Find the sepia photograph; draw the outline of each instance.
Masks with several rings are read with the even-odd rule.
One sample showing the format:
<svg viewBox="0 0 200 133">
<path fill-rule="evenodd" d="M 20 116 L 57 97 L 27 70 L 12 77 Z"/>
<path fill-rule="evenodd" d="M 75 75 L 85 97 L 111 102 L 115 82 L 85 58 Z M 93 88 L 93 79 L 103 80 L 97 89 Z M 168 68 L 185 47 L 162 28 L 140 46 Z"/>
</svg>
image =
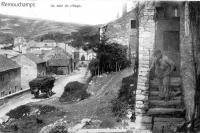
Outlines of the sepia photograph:
<svg viewBox="0 0 200 133">
<path fill-rule="evenodd" d="M 200 133 L 200 1 L 158 0 L 0 0 L 0 133 Z"/>
</svg>

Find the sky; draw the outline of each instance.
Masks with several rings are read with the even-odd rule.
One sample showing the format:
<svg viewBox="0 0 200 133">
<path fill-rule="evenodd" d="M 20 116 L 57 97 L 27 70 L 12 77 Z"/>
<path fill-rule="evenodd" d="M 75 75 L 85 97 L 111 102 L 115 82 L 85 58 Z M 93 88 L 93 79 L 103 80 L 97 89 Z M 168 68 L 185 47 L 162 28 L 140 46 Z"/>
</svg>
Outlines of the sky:
<svg viewBox="0 0 200 133">
<path fill-rule="evenodd" d="M 0 14 L 19 16 L 29 18 L 44 19 L 62 22 L 69 22 L 83 24 L 89 24 L 93 25 L 100 24 L 104 24 L 116 19 L 118 14 L 121 15 L 122 13 L 122 8 L 125 2 L 126 4 L 127 2 L 127 9 L 130 10 L 133 6 L 133 0 L 0 0 Z M 14 3 L 16 4 L 20 2 L 23 3 L 34 3 L 36 7 L 22 7 L 16 6 L 16 7 L 5 5 L 5 3 Z M 57 7 L 57 5 L 63 5 L 63 7 Z M 52 7 L 53 4 L 56 7 Z"/>
</svg>

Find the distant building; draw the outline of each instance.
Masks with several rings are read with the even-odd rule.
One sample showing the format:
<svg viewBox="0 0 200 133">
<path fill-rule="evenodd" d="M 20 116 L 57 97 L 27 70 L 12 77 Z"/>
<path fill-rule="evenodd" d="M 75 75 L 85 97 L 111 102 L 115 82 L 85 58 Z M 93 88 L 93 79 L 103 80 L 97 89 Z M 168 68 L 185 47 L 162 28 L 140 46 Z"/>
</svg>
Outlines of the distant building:
<svg viewBox="0 0 200 133">
<path fill-rule="evenodd" d="M 92 50 L 88 50 L 87 52 L 87 56 L 86 60 L 91 61 L 91 60 L 96 58 L 96 53 Z"/>
<path fill-rule="evenodd" d="M 12 58 L 12 60 L 16 61 L 21 67 L 21 72 L 22 86 L 24 87 L 28 87 L 28 82 L 33 79 L 37 77 L 46 75 L 46 62 L 44 60 L 37 56 L 33 54 L 29 54 L 31 53 L 27 54 L 21 54 L 17 56 Z"/>
<path fill-rule="evenodd" d="M 0 50 L 0 55 L 3 55 L 7 57 L 7 58 L 11 58 L 16 56 L 20 54 L 20 53 L 13 50 L 1 49 Z"/>
<path fill-rule="evenodd" d="M 0 55 L 0 94 L 1 92 L 0 97 L 3 97 L 9 94 L 11 94 L 20 90 L 21 90 L 21 68 L 17 63 L 6 57 L 2 55 Z"/>
<path fill-rule="evenodd" d="M 42 58 L 46 61 L 47 61 L 47 72 L 50 73 L 59 74 L 57 75 L 63 74 L 67 74 L 71 72 L 72 70 L 73 72 L 74 64 L 74 60 L 73 60 L 71 55 L 69 53 L 65 52 L 65 50 L 59 47 L 56 47 L 51 50 L 52 51 L 47 51 L 43 54 Z"/>
<path fill-rule="evenodd" d="M 56 48 L 56 44 L 52 43 L 54 42 L 49 41 L 45 42 L 47 41 L 41 42 L 37 42 L 33 40 L 29 41 L 27 44 L 27 48 L 26 52 L 29 53 L 31 53 L 36 55 L 40 55 L 44 52 L 42 51 L 49 51 L 53 49 L 55 46 Z"/>
<path fill-rule="evenodd" d="M 56 47 L 56 43 L 55 40 L 44 40 L 40 43 L 43 43 L 45 46 L 50 47 Z"/>
<path fill-rule="evenodd" d="M 76 50 L 77 49 L 73 47 L 68 45 L 69 44 L 61 43 L 57 43 L 57 46 L 65 50 L 65 52 L 69 53 L 72 57 L 73 59 L 74 57 L 74 53 Z"/>
<path fill-rule="evenodd" d="M 13 50 L 16 51 L 20 52 L 21 53 L 26 53 L 26 39 L 23 37 L 16 37 L 14 40 Z"/>
<path fill-rule="evenodd" d="M 87 60 L 87 56 L 88 56 L 87 52 L 81 48 L 80 50 L 79 48 L 79 60 L 81 61 Z M 84 59 L 85 60 L 83 60 L 83 59 Z"/>
<path fill-rule="evenodd" d="M 68 59 L 51 59 L 50 61 L 49 59 L 47 63 L 48 67 L 48 71 L 49 73 L 53 73 L 59 75 L 65 75 L 70 73 L 70 60 Z"/>
</svg>

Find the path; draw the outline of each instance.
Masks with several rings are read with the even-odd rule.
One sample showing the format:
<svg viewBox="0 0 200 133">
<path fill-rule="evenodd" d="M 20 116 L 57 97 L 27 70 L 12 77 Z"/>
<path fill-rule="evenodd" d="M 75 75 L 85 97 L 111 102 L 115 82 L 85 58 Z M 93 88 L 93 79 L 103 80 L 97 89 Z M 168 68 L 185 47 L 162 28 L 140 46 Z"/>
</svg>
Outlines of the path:
<svg viewBox="0 0 200 133">
<path fill-rule="evenodd" d="M 13 109 L 21 105 L 23 105 L 32 102 L 36 102 L 44 100 L 47 100 L 48 98 L 47 99 L 43 99 L 41 98 L 35 99 L 33 95 L 29 92 L 28 92 L 18 96 L 12 98 L 4 105 L 0 107 L 0 118 L 4 117 L 6 113 L 12 109 Z M 64 90 L 64 86 L 69 82 L 77 80 L 75 81 L 78 81 L 83 82 L 86 70 L 85 68 L 81 68 L 79 71 L 75 71 L 75 72 L 69 75 L 63 76 L 62 76 L 58 79 L 56 81 L 53 88 L 53 92 L 55 92 L 55 94 L 51 97 L 49 98 L 60 97 Z"/>
</svg>

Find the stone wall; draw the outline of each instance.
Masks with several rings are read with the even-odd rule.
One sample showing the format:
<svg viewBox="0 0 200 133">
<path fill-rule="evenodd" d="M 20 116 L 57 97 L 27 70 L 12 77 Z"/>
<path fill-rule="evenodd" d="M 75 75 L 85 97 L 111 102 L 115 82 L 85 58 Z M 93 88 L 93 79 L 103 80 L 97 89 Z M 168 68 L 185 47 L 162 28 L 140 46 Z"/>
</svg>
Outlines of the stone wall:
<svg viewBox="0 0 200 133">
<path fill-rule="evenodd" d="M 192 38 L 189 27 L 189 17 L 188 4 L 187 2 L 184 4 L 182 4 L 182 9 L 180 19 L 180 38 L 181 42 L 180 42 L 181 60 L 181 71 L 182 83 L 184 95 L 184 99 L 186 110 L 187 115 L 186 118 L 187 120 L 191 120 L 192 116 L 192 115 L 194 112 L 194 103 L 195 85 L 195 74 L 193 62 L 192 51 Z"/>
<path fill-rule="evenodd" d="M 107 24 L 106 36 L 108 37 L 110 42 L 115 42 L 123 45 L 127 45 L 128 47 L 129 43 L 129 40 L 131 28 L 131 20 L 134 20 L 135 18 L 134 10 L 133 10 L 129 12 L 122 17 L 114 21 Z"/>
<path fill-rule="evenodd" d="M 0 89 L 0 93 L 1 93 L 0 97 L 6 96 L 7 95 L 18 91 L 21 90 L 21 76 L 20 78 L 21 72 L 21 68 L 16 68 L 18 69 L 14 69 L 3 72 L 0 73 L 1 77 L 4 77 L 1 79 L 0 86 L 1 86 Z"/>
<path fill-rule="evenodd" d="M 13 61 L 17 61 L 15 62 L 18 63 L 21 67 L 21 84 L 23 89 L 29 87 L 29 83 L 28 85 L 29 81 L 30 81 L 35 78 L 37 77 L 37 68 L 36 64 L 25 56 L 21 54 L 22 55 L 19 55 L 15 57 L 12 58 Z"/>
<path fill-rule="evenodd" d="M 148 102 L 149 88 L 148 79 L 149 71 L 150 59 L 151 53 L 153 49 L 155 37 L 155 23 L 153 19 L 154 12 L 154 8 L 150 5 L 152 4 L 147 4 L 143 10 L 143 12 L 141 13 L 145 14 L 140 18 L 139 33 L 139 63 L 138 78 L 136 94 L 136 104 L 135 108 L 136 116 L 136 124 L 142 124 L 141 120 L 142 121 L 149 122 L 149 125 L 151 125 L 151 118 L 145 115 L 148 108 Z"/>
<path fill-rule="evenodd" d="M 128 50 L 128 57 L 132 60 L 130 61 L 134 62 L 133 57 L 136 52 L 136 45 L 138 42 L 137 33 L 137 29 L 135 28 L 131 28 L 131 20 L 135 20 L 135 10 L 131 10 L 131 11 L 127 13 L 122 17 L 114 21 L 107 24 L 107 28 L 105 32 L 106 37 L 110 38 L 109 39 L 109 42 L 117 43 L 122 45 L 126 45 L 129 49 Z"/>
</svg>

